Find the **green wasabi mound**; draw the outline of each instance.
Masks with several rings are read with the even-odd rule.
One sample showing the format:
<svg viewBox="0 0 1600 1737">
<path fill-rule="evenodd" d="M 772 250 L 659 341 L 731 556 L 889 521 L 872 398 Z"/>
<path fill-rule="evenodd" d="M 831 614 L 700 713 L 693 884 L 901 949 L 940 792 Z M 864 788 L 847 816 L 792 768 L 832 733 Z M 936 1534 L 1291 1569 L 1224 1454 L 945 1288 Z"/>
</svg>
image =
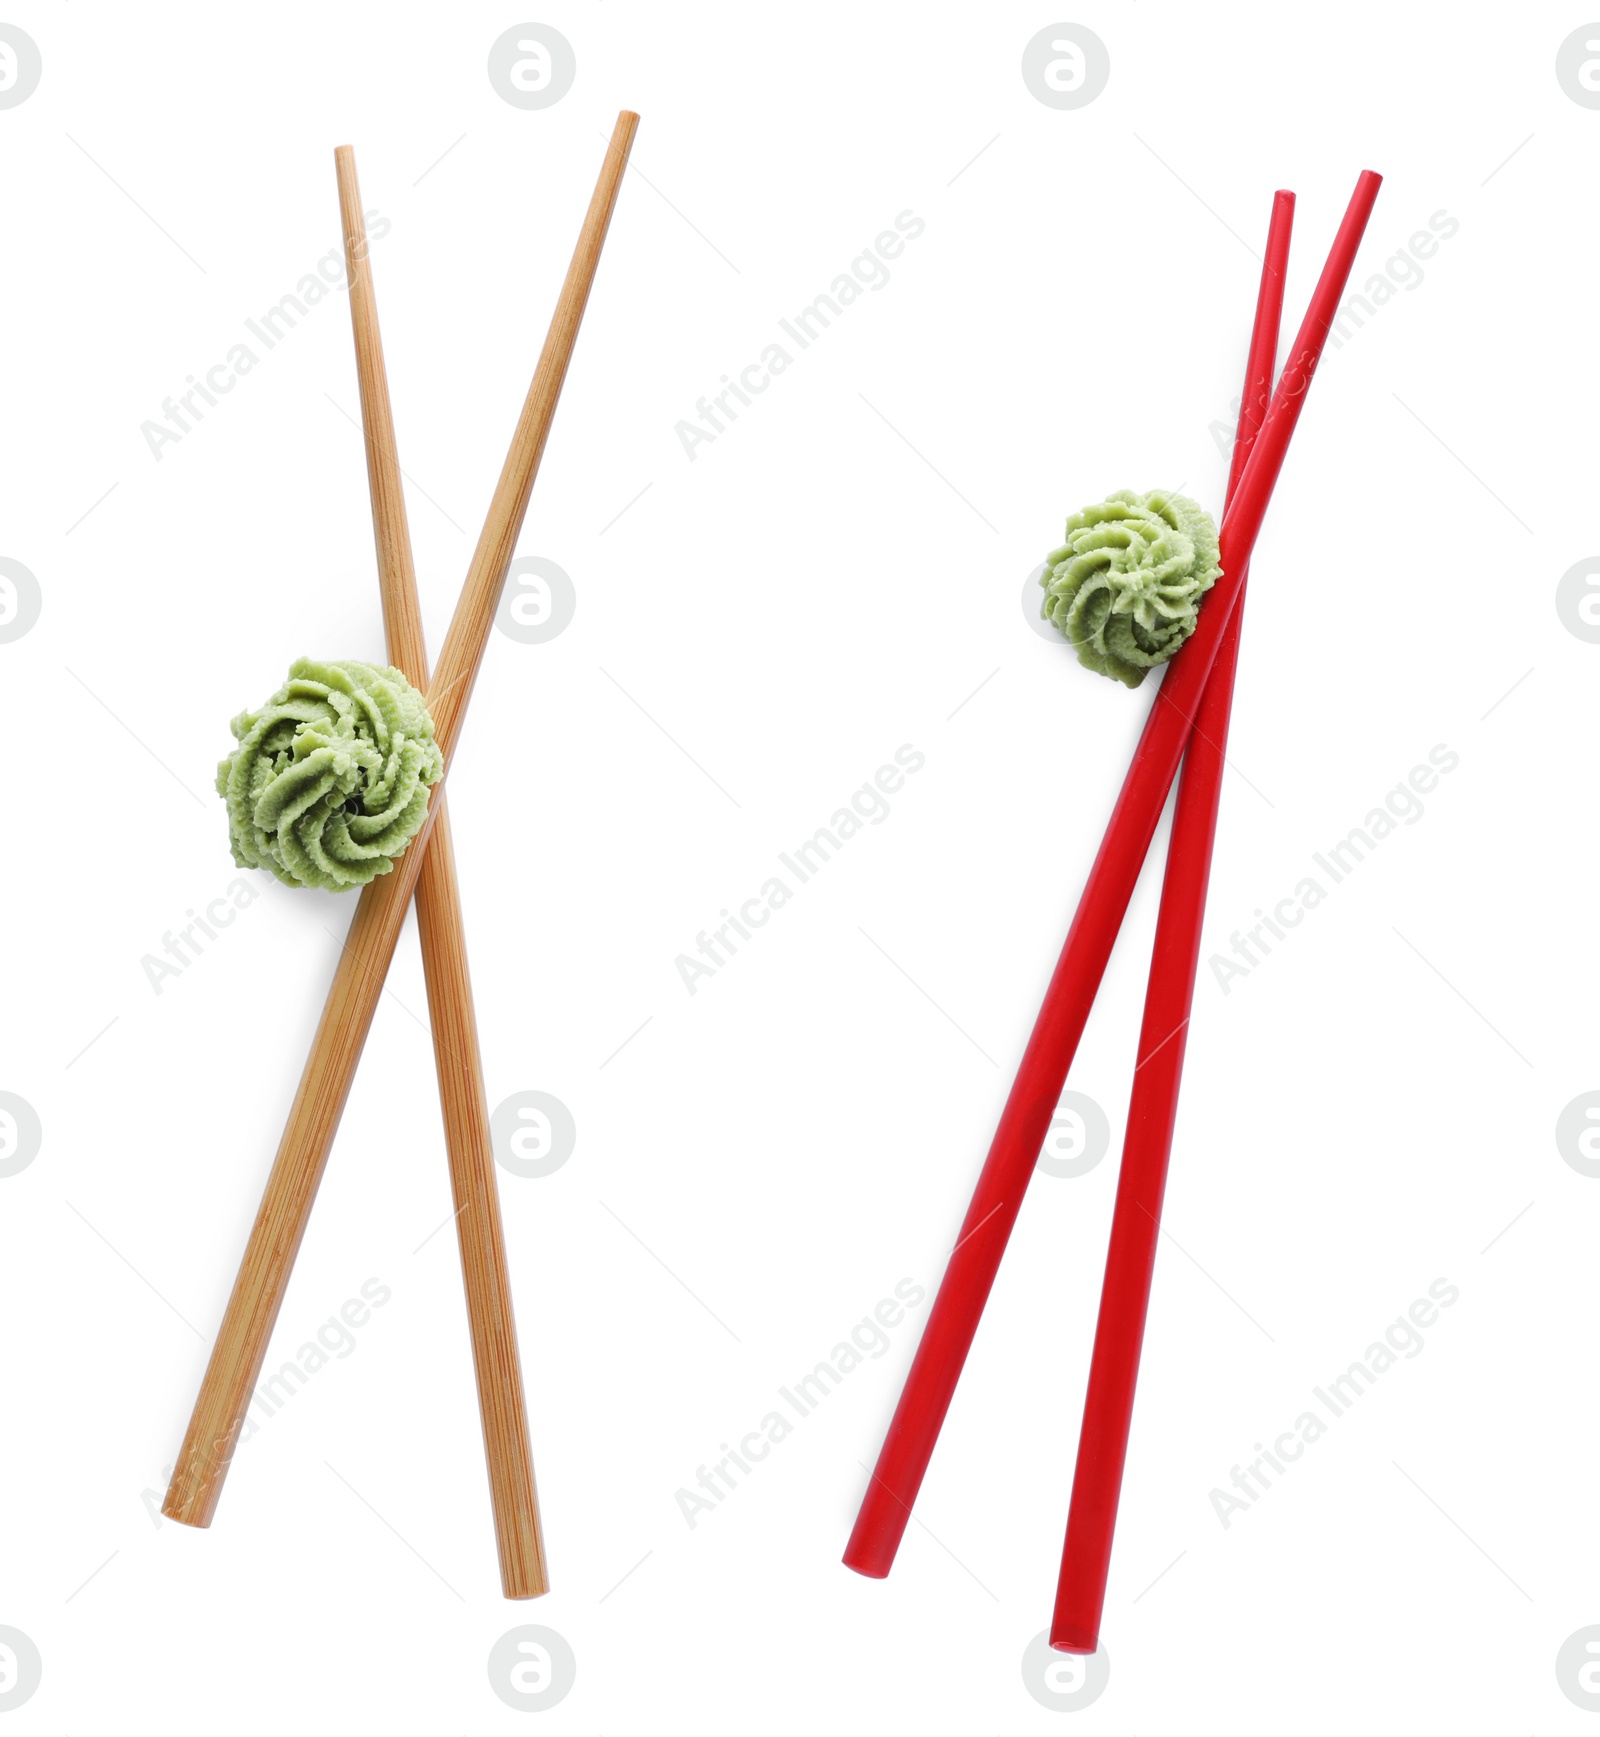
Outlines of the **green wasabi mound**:
<svg viewBox="0 0 1600 1737">
<path fill-rule="evenodd" d="M 443 775 L 444 763 L 424 697 L 397 669 L 355 661 L 325 663 L 303 658 L 294 661 L 285 684 L 259 709 L 243 712 L 230 723 L 238 746 L 220 764 L 215 788 L 226 799 L 233 857 L 239 866 L 266 868 L 287 886 L 341 891 L 359 887 L 388 872 L 424 823 L 431 787 Z"/>
<path fill-rule="evenodd" d="M 1068 518 L 1064 544 L 1047 555 L 1040 582 L 1045 592 L 1042 616 L 1053 623 L 1073 646 L 1082 665 L 1133 687 L 1141 684 L 1148 670 L 1169 660 L 1195 630 L 1200 599 L 1220 575 L 1218 535 L 1213 520 L 1196 502 L 1170 491 L 1156 490 L 1143 494 L 1122 490 Z"/>
</svg>

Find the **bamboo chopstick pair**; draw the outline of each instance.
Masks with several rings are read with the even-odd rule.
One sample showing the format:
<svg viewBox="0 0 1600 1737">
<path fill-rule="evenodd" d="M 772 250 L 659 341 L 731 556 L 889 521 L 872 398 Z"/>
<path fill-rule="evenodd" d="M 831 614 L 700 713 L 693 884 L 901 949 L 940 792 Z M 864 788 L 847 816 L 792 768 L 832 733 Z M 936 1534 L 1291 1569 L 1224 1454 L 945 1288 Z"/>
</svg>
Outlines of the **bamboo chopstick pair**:
<svg viewBox="0 0 1600 1737">
<path fill-rule="evenodd" d="M 1194 630 L 1162 680 L 1034 1027 L 861 1505 L 843 1561 L 869 1577 L 889 1574 L 1164 804 L 1187 750 L 1189 760 L 1175 824 L 1139 1052 L 1139 1071 L 1156 1064 L 1147 1080 L 1136 1080 L 1050 1644 L 1063 1651 L 1096 1651 L 1131 1411 L 1194 978 L 1238 640 L 1237 614 L 1253 547 L 1375 200 L 1381 177 L 1365 171 L 1358 182 L 1259 430 L 1251 433 L 1272 374 L 1293 195 L 1276 196 L 1221 536 L 1221 572 Z"/>
<path fill-rule="evenodd" d="M 186 1525 L 210 1525 L 345 1102 L 413 893 L 417 905 L 503 1588 L 507 1598 L 538 1597 L 548 1586 L 454 861 L 442 783 L 433 792 L 425 827 L 392 870 L 363 889 L 167 1493 L 162 1512 Z M 336 159 L 374 526 L 389 656 L 407 678 L 424 691 L 447 772 L 566 375 L 639 120 L 627 110 L 618 117 L 528 393 L 431 684 L 428 673 L 389 397 L 353 154 L 341 146 Z"/>
</svg>

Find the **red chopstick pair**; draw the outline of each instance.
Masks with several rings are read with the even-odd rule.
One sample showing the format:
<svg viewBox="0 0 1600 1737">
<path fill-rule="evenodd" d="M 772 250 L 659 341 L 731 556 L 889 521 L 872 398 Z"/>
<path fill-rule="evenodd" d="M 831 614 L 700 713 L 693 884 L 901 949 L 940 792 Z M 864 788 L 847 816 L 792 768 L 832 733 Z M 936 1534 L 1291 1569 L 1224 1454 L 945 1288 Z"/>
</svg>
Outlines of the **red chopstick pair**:
<svg viewBox="0 0 1600 1737">
<path fill-rule="evenodd" d="M 1293 196 L 1277 195 L 1220 542 L 1222 573 L 1200 614 L 1199 624 L 1161 683 L 1008 1098 L 845 1552 L 845 1565 L 870 1576 L 886 1576 L 894 1559 L 1145 856 L 1190 736 L 1196 732 L 1174 828 L 1111 1246 L 1051 1644 L 1068 1652 L 1095 1650 L 1126 1443 L 1196 963 L 1238 639 L 1236 615 L 1252 550 L 1382 179 L 1369 170 L 1358 183 L 1259 431 L 1249 438 L 1271 373 Z"/>
</svg>

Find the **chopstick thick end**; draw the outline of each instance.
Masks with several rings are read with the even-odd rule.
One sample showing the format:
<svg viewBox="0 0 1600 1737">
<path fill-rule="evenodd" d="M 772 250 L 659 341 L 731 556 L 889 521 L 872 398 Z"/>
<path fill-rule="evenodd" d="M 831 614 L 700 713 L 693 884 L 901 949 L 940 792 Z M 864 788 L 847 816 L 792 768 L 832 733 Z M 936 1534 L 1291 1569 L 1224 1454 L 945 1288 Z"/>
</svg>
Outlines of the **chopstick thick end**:
<svg viewBox="0 0 1600 1737">
<path fill-rule="evenodd" d="M 1070 1654 L 1092 1654 L 1098 1650 L 1098 1635 L 1071 1624 L 1061 1624 L 1052 1627 L 1048 1643 L 1053 1650 Z"/>
</svg>

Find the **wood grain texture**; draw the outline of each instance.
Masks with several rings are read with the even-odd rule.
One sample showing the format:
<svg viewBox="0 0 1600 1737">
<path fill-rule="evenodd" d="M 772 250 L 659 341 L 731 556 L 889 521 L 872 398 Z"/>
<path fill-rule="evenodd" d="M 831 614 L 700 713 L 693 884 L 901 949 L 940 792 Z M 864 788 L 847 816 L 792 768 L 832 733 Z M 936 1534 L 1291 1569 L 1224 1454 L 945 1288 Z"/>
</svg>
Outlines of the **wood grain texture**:
<svg viewBox="0 0 1600 1737">
<path fill-rule="evenodd" d="M 490 1128 L 449 817 L 442 791 L 434 798 L 440 805 L 415 897 L 503 1593 L 511 1599 L 538 1597 L 549 1588 L 490 1133 Z M 346 145 L 335 156 L 381 596 L 389 658 L 415 686 L 426 691 L 429 673 L 394 425 L 354 154 Z"/>
<path fill-rule="evenodd" d="M 425 848 L 444 804 L 433 802 L 423 828 L 390 872 L 367 885 L 360 898 L 163 1504 L 164 1514 L 187 1525 L 206 1526 L 214 1513 L 390 961 L 428 852 Z M 638 124 L 638 115 L 624 111 L 618 119 L 555 311 L 428 694 L 436 735 L 448 769 L 560 394 Z"/>
</svg>

